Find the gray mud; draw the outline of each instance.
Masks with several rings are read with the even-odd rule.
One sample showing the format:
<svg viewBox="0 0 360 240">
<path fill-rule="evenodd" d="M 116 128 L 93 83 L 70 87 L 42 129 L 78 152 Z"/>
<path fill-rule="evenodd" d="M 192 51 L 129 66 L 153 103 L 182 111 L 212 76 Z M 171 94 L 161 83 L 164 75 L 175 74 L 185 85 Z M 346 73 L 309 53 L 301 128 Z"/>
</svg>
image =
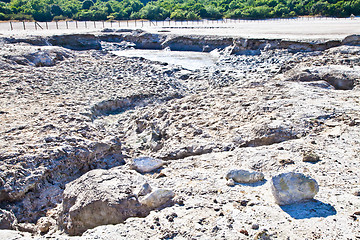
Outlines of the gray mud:
<svg viewBox="0 0 360 240">
<path fill-rule="evenodd" d="M 316 42 L 200 36 L 181 36 L 152 34 L 136 31 L 123 33 L 106 33 L 2 39 L 3 45 L 0 51 L 0 202 L 3 229 L 0 235 L 10 239 L 43 239 L 50 237 L 61 239 L 258 239 L 266 236 L 270 239 L 355 239 L 360 237 L 358 232 L 360 200 L 356 194 L 360 188 L 359 154 L 360 124 L 359 85 L 360 73 L 359 36 L 349 36 L 343 40 Z M 281 207 L 276 204 L 270 190 L 270 180 L 273 175 L 291 171 L 299 172 L 310 176 L 318 182 L 320 190 L 313 201 Z M 117 56 L 110 51 L 131 49 L 164 49 L 204 52 L 216 51 L 217 59 L 210 65 L 194 69 L 166 63 L 166 59 L 149 60 L 144 57 Z M 224 177 L 230 168 L 263 172 L 266 180 L 253 184 L 229 184 Z M 143 155 L 165 161 L 162 167 L 149 173 L 137 173 L 131 167 L 132 160 Z M 112 214 L 111 206 L 119 211 L 132 213 L 120 220 L 106 219 Z M 97 223 L 86 223 L 80 213 L 85 209 Z M 76 184 L 79 180 L 84 187 L 77 189 L 84 202 L 76 203 Z M 112 185 L 114 172 L 120 176 L 121 188 Z M 148 191 L 165 195 L 156 196 L 150 207 Z M 312 162 L 303 160 L 309 152 L 317 158 Z M 96 181 L 91 178 L 93 169 L 106 169 L 96 172 Z M 133 212 L 136 206 L 144 210 L 140 213 Z M 121 195 L 121 200 L 116 200 L 115 192 Z M 90 230 L 86 226 L 98 226 Z"/>
</svg>

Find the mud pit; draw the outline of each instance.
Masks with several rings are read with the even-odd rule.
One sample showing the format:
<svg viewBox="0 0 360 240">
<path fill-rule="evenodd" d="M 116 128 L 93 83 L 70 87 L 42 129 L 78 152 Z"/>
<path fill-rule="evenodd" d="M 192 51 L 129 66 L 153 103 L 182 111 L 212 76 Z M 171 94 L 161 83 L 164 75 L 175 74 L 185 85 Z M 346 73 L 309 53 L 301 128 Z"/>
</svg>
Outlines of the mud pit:
<svg viewBox="0 0 360 240">
<path fill-rule="evenodd" d="M 0 174 L 1 227 L 12 230 L 1 230 L 1 236 L 23 239 L 53 237 L 60 239 L 142 239 L 146 238 L 161 239 L 261 239 L 260 236 L 277 239 L 355 239 L 360 236 L 358 231 L 360 203 L 359 139 L 360 135 L 359 93 L 359 36 L 352 36 L 342 40 L 319 42 L 302 42 L 268 39 L 252 39 L 217 37 L 161 35 L 136 31 L 124 33 L 102 33 L 71 36 L 51 36 L 52 46 L 42 46 L 50 40 L 42 37 L 3 39 L 0 62 L 0 150 L 1 170 Z M 213 65 L 194 70 L 139 58 L 115 56 L 111 51 L 133 47 L 141 49 L 181 48 L 200 51 L 217 49 L 218 59 Z M 320 190 L 313 201 L 280 207 L 275 202 L 270 189 L 271 176 L 290 171 L 300 172 L 310 176 L 318 182 Z M 249 184 L 230 183 L 224 178 L 230 169 L 244 169 L 263 173 L 266 180 Z M 131 166 L 134 158 L 145 156 L 163 160 L 165 164 L 149 172 L 136 172 Z M 309 152 L 317 157 L 315 162 L 303 161 Z"/>
<path fill-rule="evenodd" d="M 157 61 L 169 64 L 175 65 L 179 65 L 184 68 L 190 70 L 196 70 L 201 68 L 213 66 L 217 59 L 217 52 L 209 53 L 196 53 L 188 51 L 181 51 L 159 50 L 137 50 L 133 49 L 135 50 L 115 51 L 113 53 L 119 56 L 130 57 L 142 57 L 149 60 L 153 61 Z"/>
</svg>

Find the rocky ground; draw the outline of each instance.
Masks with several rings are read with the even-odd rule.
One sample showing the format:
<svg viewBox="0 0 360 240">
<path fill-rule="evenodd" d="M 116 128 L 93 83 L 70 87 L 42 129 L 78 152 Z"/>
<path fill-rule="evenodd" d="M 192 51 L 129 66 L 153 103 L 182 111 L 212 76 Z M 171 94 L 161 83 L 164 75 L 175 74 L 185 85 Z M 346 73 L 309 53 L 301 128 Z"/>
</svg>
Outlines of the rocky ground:
<svg viewBox="0 0 360 240">
<path fill-rule="evenodd" d="M 0 53 L 0 169 L 0 229 L 0 236 L 9 239 L 214 239 L 359 239 L 360 197 L 360 86 L 360 56 L 359 37 L 353 36 L 342 41 L 321 44 L 238 39 L 226 39 L 231 45 L 218 48 L 219 59 L 214 66 L 192 71 L 183 68 L 140 58 L 118 57 L 109 50 L 139 45 L 145 46 L 150 38 L 152 46 L 158 44 L 152 39 L 158 39 L 162 46 L 191 46 L 193 40 L 160 37 L 137 32 L 124 36 L 104 33 L 89 37 L 91 44 L 77 43 L 76 47 L 59 38 L 48 39 L 53 46 L 44 46 L 43 39 L 2 39 Z M 317 180 L 319 191 L 314 200 L 281 206 L 276 203 L 271 190 L 272 177 L 284 172 L 300 172 Z M 228 170 L 242 169 L 264 173 L 265 180 L 253 183 L 238 183 L 226 178 Z M 133 166 L 137 157 L 151 157 L 159 160 L 157 168 L 145 173 Z M 221 45 L 221 39 L 196 39 L 196 48 L 213 50 Z M 135 41 L 123 43 L 123 39 Z"/>
</svg>

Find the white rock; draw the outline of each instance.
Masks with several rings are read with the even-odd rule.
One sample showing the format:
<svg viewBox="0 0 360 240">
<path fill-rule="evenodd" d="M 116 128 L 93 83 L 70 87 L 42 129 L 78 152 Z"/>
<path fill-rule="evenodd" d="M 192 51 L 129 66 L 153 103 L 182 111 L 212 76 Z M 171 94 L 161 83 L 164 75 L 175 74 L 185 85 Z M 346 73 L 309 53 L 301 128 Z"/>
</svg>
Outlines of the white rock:
<svg viewBox="0 0 360 240">
<path fill-rule="evenodd" d="M 134 159 L 131 165 L 131 168 L 141 173 L 145 173 L 150 172 L 159 168 L 163 166 L 165 162 L 161 160 L 153 158 L 147 157 L 142 157 Z"/>
<path fill-rule="evenodd" d="M 151 209 L 154 209 L 159 207 L 172 199 L 175 195 L 173 191 L 165 189 L 157 189 L 144 198 L 141 202 L 141 204 L 145 205 Z"/>
<path fill-rule="evenodd" d="M 259 172 L 252 172 L 245 170 L 230 170 L 226 175 L 226 179 L 232 179 L 236 182 L 241 183 L 252 183 L 260 181 L 264 179 L 264 174 Z"/>
<path fill-rule="evenodd" d="M 300 173 L 290 172 L 286 173 L 280 174 L 272 178 L 271 189 L 276 203 L 280 205 L 285 205 L 300 202 L 306 201 L 312 199 L 316 195 L 319 190 L 318 183 L 312 178 Z"/>
</svg>

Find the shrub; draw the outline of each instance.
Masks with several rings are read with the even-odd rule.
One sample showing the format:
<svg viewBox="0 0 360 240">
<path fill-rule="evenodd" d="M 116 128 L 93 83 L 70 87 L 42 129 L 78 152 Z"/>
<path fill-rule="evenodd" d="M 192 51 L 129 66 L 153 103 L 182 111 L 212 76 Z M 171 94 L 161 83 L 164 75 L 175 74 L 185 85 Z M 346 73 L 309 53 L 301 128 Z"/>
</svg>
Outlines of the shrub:
<svg viewBox="0 0 360 240">
<path fill-rule="evenodd" d="M 0 13 L 0 20 L 8 20 L 11 18 L 9 16 L 3 13 Z"/>
<path fill-rule="evenodd" d="M 186 18 L 186 12 L 183 11 L 179 9 L 175 10 L 175 11 L 171 13 L 170 17 L 171 19 L 180 20 L 185 20 Z"/>
<path fill-rule="evenodd" d="M 186 19 L 189 20 L 199 20 L 200 18 L 201 17 L 197 14 L 191 11 L 186 14 Z"/>
<path fill-rule="evenodd" d="M 53 21 L 60 21 L 67 20 L 67 17 L 66 17 L 62 15 L 58 16 L 55 16 L 53 19 Z"/>
<path fill-rule="evenodd" d="M 9 16 L 11 20 L 20 20 L 18 21 L 27 20 L 33 20 L 35 19 L 31 16 L 33 15 L 21 14 L 23 13 L 19 13 L 15 14 L 11 14 L 7 16 Z"/>
</svg>

